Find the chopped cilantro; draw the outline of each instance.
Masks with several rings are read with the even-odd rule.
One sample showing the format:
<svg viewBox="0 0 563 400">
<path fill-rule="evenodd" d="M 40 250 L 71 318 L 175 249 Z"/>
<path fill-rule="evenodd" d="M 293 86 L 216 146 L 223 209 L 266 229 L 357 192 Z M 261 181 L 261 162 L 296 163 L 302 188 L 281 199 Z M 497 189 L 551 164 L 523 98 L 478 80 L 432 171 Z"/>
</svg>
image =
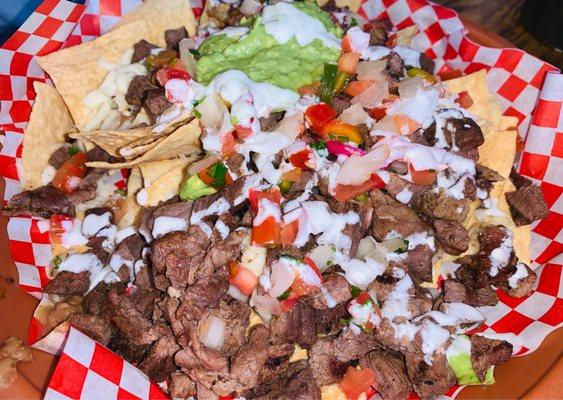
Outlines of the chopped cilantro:
<svg viewBox="0 0 563 400">
<path fill-rule="evenodd" d="M 127 194 L 127 193 L 126 189 L 120 188 L 119 188 L 115 190 L 114 193 L 122 196 L 126 196 Z"/>
<path fill-rule="evenodd" d="M 352 17 L 351 19 L 350 26 L 350 27 L 354 27 L 359 25 L 358 20 Z"/>
<path fill-rule="evenodd" d="M 52 260 L 53 266 L 54 264 L 55 269 L 58 269 L 61 263 L 62 263 L 62 259 L 60 255 L 56 255 Z"/>
<path fill-rule="evenodd" d="M 201 114 L 197 109 L 194 109 L 194 114 L 196 117 L 196 118 L 200 119 L 202 115 Z"/>
<path fill-rule="evenodd" d="M 194 57 L 199 58 L 200 56 L 199 51 L 196 49 L 190 49 L 189 51 Z"/>
<path fill-rule="evenodd" d="M 291 288 L 289 288 L 283 293 L 279 296 L 276 298 L 280 301 L 286 300 L 291 294 Z"/>
<path fill-rule="evenodd" d="M 359 202 L 367 202 L 369 200 L 369 196 L 366 192 L 355 197 L 354 200 L 358 201 Z"/>
<path fill-rule="evenodd" d="M 402 245 L 395 250 L 395 253 L 401 254 L 406 252 L 408 249 L 409 241 L 405 239 L 402 239 L 403 243 Z"/>
<path fill-rule="evenodd" d="M 310 146 L 313 149 L 318 151 L 326 148 L 326 145 L 324 141 L 319 139 L 320 140 L 311 143 Z"/>
<path fill-rule="evenodd" d="M 340 323 L 343 325 L 348 325 L 350 323 L 351 319 L 340 318 Z"/>
<path fill-rule="evenodd" d="M 361 289 L 355 286 L 351 286 L 350 291 L 351 293 L 353 298 L 356 298 L 362 291 Z"/>
<path fill-rule="evenodd" d="M 72 156 L 80 152 L 80 148 L 76 146 L 70 146 L 67 151 L 68 151 L 68 155 Z"/>
<path fill-rule="evenodd" d="M 330 266 L 334 263 L 333 262 L 332 260 L 327 260 L 327 261 L 326 265 L 329 266 Z"/>
</svg>

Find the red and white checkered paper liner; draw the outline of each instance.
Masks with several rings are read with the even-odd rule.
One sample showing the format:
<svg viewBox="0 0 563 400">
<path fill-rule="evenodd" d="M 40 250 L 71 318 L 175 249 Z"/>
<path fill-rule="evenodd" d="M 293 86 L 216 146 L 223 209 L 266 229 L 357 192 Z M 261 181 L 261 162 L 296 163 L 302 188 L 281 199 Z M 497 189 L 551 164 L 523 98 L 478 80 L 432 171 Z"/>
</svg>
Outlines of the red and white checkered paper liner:
<svg viewBox="0 0 563 400">
<path fill-rule="evenodd" d="M 527 298 L 515 299 L 499 291 L 499 305 L 484 310 L 487 320 L 483 330 L 499 333 L 514 333 L 523 346 L 519 354 L 525 354 L 536 349 L 548 334 L 563 324 L 563 234 L 563 78 L 554 67 L 518 49 L 497 49 L 480 46 L 466 37 L 462 22 L 455 11 L 423 0 L 366 0 L 358 13 L 366 18 L 387 17 L 399 29 L 415 24 L 421 29 L 413 40 L 413 46 L 435 59 L 438 68 L 448 67 L 469 73 L 481 69 L 488 70 L 488 83 L 491 90 L 498 95 L 504 114 L 518 117 L 520 137 L 526 141 L 519 168 L 521 173 L 534 179 L 541 187 L 551 212 L 546 219 L 533 225 L 532 240 L 532 266 L 539 276 L 534 293 Z M 5 200 L 20 191 L 19 176 L 23 135 L 34 99 L 33 81 L 49 81 L 34 59 L 34 55 L 43 55 L 61 48 L 88 41 L 106 32 L 128 11 L 138 4 L 140 0 L 91 0 L 84 6 L 61 0 L 45 0 L 14 35 L 0 49 L 0 128 L 3 132 L 3 145 L 0 151 L 0 174 L 6 181 Z M 157 388 L 132 366 L 72 328 L 45 398 L 93 398 L 152 397 Z M 44 270 L 51 258 L 48 233 L 39 219 L 26 216 L 11 217 L 8 227 L 11 253 L 18 269 L 21 288 L 38 298 L 42 298 L 42 288 L 49 282 Z M 39 340 L 41 327 L 38 320 L 33 320 L 30 332 L 30 343 Z M 195 15 L 201 14 L 203 0 L 191 0 Z M 124 181 L 118 177 L 115 182 L 118 187 L 124 187 Z M 453 388 L 449 395 L 454 398 L 460 389 Z"/>
</svg>

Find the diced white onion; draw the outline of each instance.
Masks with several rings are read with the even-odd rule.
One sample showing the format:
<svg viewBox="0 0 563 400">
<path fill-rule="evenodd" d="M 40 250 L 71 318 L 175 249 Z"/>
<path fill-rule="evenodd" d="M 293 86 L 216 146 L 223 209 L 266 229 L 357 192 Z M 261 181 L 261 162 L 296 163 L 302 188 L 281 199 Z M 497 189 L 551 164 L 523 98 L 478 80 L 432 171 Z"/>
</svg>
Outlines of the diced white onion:
<svg viewBox="0 0 563 400">
<path fill-rule="evenodd" d="M 208 347 L 219 351 L 222 347 L 225 339 L 225 324 L 223 320 L 217 317 L 210 315 L 203 324 L 200 329 L 200 339 L 203 344 Z"/>
<path fill-rule="evenodd" d="M 376 170 L 383 166 L 389 154 L 389 147 L 386 145 L 382 145 L 377 147 L 365 155 L 361 156 L 355 154 L 351 156 L 345 161 L 337 175 L 336 180 L 337 184 L 350 185 L 360 185 L 367 181 Z"/>
<path fill-rule="evenodd" d="M 335 253 L 331 246 L 327 245 L 320 245 L 313 249 L 307 256 L 312 259 L 320 271 L 323 272 L 331 265 L 334 259 Z"/>
<path fill-rule="evenodd" d="M 360 241 L 358 245 L 357 253 L 356 254 L 356 258 L 363 260 L 364 260 L 366 255 L 377 248 L 377 243 L 374 238 L 370 236 L 367 236 L 360 240 Z"/>
<path fill-rule="evenodd" d="M 196 63 L 193 54 L 189 51 L 192 44 L 192 40 L 188 38 L 183 38 L 179 43 L 179 48 L 180 58 L 190 75 L 196 80 Z"/>
<path fill-rule="evenodd" d="M 217 155 L 213 154 L 211 154 L 211 155 L 205 158 L 194 163 L 189 167 L 187 171 L 189 175 L 194 175 L 203 170 L 215 164 L 220 161 L 220 159 Z"/>
<path fill-rule="evenodd" d="M 225 105 L 219 97 L 215 94 L 211 94 L 206 97 L 204 101 L 199 104 L 195 109 L 201 114 L 200 119 L 204 126 L 212 131 L 220 131 L 225 115 L 229 113 Z"/>
<path fill-rule="evenodd" d="M 264 315 L 270 314 L 277 315 L 281 314 L 282 310 L 281 311 L 281 306 L 278 300 L 267 295 L 259 295 L 254 292 L 251 298 L 250 303 L 252 307 L 253 305 L 265 320 Z"/>
<path fill-rule="evenodd" d="M 398 91 L 401 98 L 414 98 L 416 95 L 418 90 L 424 88 L 424 83 L 422 77 L 416 76 L 404 80 L 399 83 Z"/>
<path fill-rule="evenodd" d="M 386 68 L 387 60 L 378 60 L 376 61 L 365 61 L 359 63 L 356 71 L 358 80 L 365 80 L 386 81 L 386 76 L 382 72 Z"/>
<path fill-rule="evenodd" d="M 241 5 L 239 9 L 241 13 L 247 16 L 255 15 L 259 13 L 261 9 L 262 6 L 260 2 L 256 0 L 244 0 Z"/>
<path fill-rule="evenodd" d="M 356 125 L 366 123 L 369 117 L 369 116 L 360 104 L 354 104 L 342 112 L 339 118 L 341 121 L 352 125 Z"/>
<path fill-rule="evenodd" d="M 388 96 L 389 93 L 388 88 L 388 83 L 385 81 L 377 81 L 364 90 L 358 95 L 351 99 L 351 104 L 355 104 L 359 103 L 365 108 L 374 108 L 379 105 L 384 98 Z"/>
<path fill-rule="evenodd" d="M 232 297 L 244 303 L 248 302 L 248 297 L 241 292 L 236 286 L 232 285 L 230 285 L 228 290 L 227 293 L 228 294 Z"/>
<path fill-rule="evenodd" d="M 269 292 L 271 296 L 276 298 L 284 293 L 292 284 L 294 280 L 294 276 L 291 270 L 282 263 L 280 262 L 274 262 L 272 265 L 272 271 L 270 279 L 272 286 Z"/>
<path fill-rule="evenodd" d="M 266 261 L 267 252 L 267 248 L 258 246 L 254 246 L 250 245 L 243 253 L 241 259 L 241 263 L 247 268 L 252 271 L 255 276 L 259 278 L 262 274 Z"/>
</svg>

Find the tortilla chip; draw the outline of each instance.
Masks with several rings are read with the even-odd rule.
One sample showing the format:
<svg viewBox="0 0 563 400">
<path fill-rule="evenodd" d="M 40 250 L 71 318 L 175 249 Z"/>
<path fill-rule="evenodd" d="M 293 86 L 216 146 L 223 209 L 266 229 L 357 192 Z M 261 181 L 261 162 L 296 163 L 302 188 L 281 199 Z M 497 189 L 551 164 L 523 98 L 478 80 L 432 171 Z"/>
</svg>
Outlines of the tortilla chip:
<svg viewBox="0 0 563 400">
<path fill-rule="evenodd" d="M 343 8 L 347 7 L 350 11 L 354 12 L 358 11 L 363 1 L 359 0 L 335 0 L 335 5 L 339 8 Z M 317 3 L 319 7 L 323 7 L 325 5 L 330 1 L 328 0 L 317 0 Z"/>
<path fill-rule="evenodd" d="M 481 127 L 485 133 L 496 131 L 500 129 L 502 112 L 499 102 L 490 91 L 487 84 L 486 74 L 486 70 L 480 70 L 471 74 L 443 82 L 446 88 L 451 93 L 458 93 L 466 91 L 474 102 L 468 111 L 477 117 L 481 120 Z"/>
<path fill-rule="evenodd" d="M 44 185 L 41 178 L 44 168 L 49 166 L 48 161 L 51 155 L 60 145 L 64 143 L 66 134 L 75 131 L 74 123 L 62 98 L 55 88 L 41 82 L 34 82 L 34 89 L 36 93 L 36 98 L 25 133 L 23 140 L 22 163 L 23 176 L 20 176 L 23 190 L 33 189 Z"/>
<path fill-rule="evenodd" d="M 127 183 L 127 196 L 121 206 L 124 211 L 123 215 L 117 222 L 119 229 L 135 225 L 138 219 L 141 209 L 136 200 L 136 194 L 142 187 L 142 177 L 140 169 L 138 166 L 134 166 L 131 170 Z"/>
<path fill-rule="evenodd" d="M 143 178 L 147 200 L 145 206 L 154 206 L 159 204 L 160 202 L 168 200 L 178 194 L 181 186 L 185 179 L 187 167 L 199 158 L 195 155 L 187 159 L 164 160 L 158 161 L 141 163 L 139 165 Z"/>
<path fill-rule="evenodd" d="M 145 20 L 167 27 L 164 29 L 175 29 L 184 26 L 187 30 L 190 37 L 196 35 L 196 21 L 191 8 L 189 0 L 145 0 L 143 3 L 126 14 L 117 22 L 113 29 L 115 29 L 126 24 L 140 20 Z"/>
<path fill-rule="evenodd" d="M 166 47 L 164 36 L 164 30 L 186 26 L 190 33 L 194 35 L 196 24 L 188 0 L 151 0 L 131 13 L 131 17 L 124 18 L 125 22 L 121 22 L 120 26 L 92 41 L 57 51 L 42 57 L 38 57 L 38 63 L 50 76 L 67 105 L 78 129 L 82 130 L 90 118 L 88 108 L 82 103 L 85 96 L 99 87 L 108 72 L 98 64 L 102 60 L 111 63 L 116 63 L 120 61 L 127 50 L 132 49 L 134 44 L 143 39 L 162 47 Z"/>
<path fill-rule="evenodd" d="M 149 137 L 141 138 L 137 141 L 129 145 L 122 147 L 119 151 L 120 156 L 123 156 L 127 160 L 131 160 L 142 155 L 146 153 L 150 150 L 155 147 L 164 140 L 167 135 L 159 134 L 153 137 Z"/>
<path fill-rule="evenodd" d="M 505 131 L 497 131 L 486 136 L 484 144 L 479 147 L 479 164 L 483 165 L 496 171 L 506 179 L 508 179 L 515 159 L 516 151 L 517 132 L 514 130 L 509 130 Z"/>
<path fill-rule="evenodd" d="M 172 159 L 182 156 L 190 156 L 200 153 L 200 144 L 199 139 L 201 132 L 201 128 L 198 119 L 194 119 L 189 123 L 182 126 L 166 137 L 154 147 L 139 157 L 122 163 L 110 163 L 97 161 L 86 163 L 88 167 L 108 169 L 129 168 L 144 162 Z"/>
<path fill-rule="evenodd" d="M 147 127 L 141 127 L 123 131 L 113 130 L 100 130 L 89 132 L 80 132 L 70 135 L 71 138 L 85 140 L 85 141 L 94 143 L 99 146 L 111 155 L 116 157 L 120 156 L 119 149 L 139 139 L 153 135 L 151 131 L 153 127 L 149 126 Z"/>
</svg>

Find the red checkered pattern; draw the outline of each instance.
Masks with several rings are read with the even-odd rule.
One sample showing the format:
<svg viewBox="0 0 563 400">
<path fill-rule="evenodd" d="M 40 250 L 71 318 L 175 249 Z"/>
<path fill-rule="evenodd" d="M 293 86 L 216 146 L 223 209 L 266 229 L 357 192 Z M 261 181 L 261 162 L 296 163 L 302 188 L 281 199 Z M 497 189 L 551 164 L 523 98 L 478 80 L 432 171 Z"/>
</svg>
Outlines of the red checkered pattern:
<svg viewBox="0 0 563 400">
<path fill-rule="evenodd" d="M 563 76 L 549 73 L 557 69 L 517 49 L 491 49 L 476 44 L 467 38 L 461 20 L 453 10 L 422 0 L 366 0 L 358 12 L 366 18 L 387 17 L 398 29 L 417 24 L 421 31 L 413 38 L 413 46 L 435 59 L 438 67 L 460 69 L 467 73 L 484 68 L 488 70 L 488 85 L 497 95 L 505 114 L 519 117 L 519 134 L 526 142 L 519 166 L 520 172 L 540 183 L 551 212 L 549 217 L 533 226 L 532 247 L 533 267 L 539 276 L 533 295 L 523 299 L 514 299 L 499 291 L 499 306 L 483 308 L 487 321 L 480 331 L 514 334 L 523 345 L 518 355 L 534 351 L 547 335 L 563 323 L 563 240 L 562 236 L 563 208 L 561 193 L 563 186 L 562 162 L 563 152 Z M 0 128 L 3 132 L 3 145 L 0 151 L 0 174 L 6 181 L 5 200 L 19 191 L 19 169 L 23 134 L 35 95 L 32 84 L 34 80 L 48 80 L 35 61 L 34 56 L 90 40 L 109 30 L 123 14 L 138 4 L 141 0 L 90 0 L 86 7 L 61 0 L 45 0 L 18 32 L 13 35 L 0 50 Z M 71 328 L 60 362 L 46 393 L 46 398 L 159 398 L 163 396 L 156 386 L 150 384 L 144 375 L 117 356 Z M 8 228 L 11 252 L 18 269 L 22 288 L 44 302 L 50 299 L 41 296 L 41 289 L 48 281 L 44 270 L 51 257 L 45 222 L 25 215 L 11 218 Z M 42 336 L 42 326 L 35 318 L 30 328 L 30 341 L 34 342 Z M 55 353 L 61 348 L 44 339 L 41 347 Z M 126 170 L 116 175 L 116 186 L 125 187 Z M 203 7 L 202 0 L 192 0 L 195 14 L 199 15 Z M 454 398 L 462 387 L 454 387 L 447 395 Z M 59 343 L 63 336 L 59 333 L 54 342 Z"/>
<path fill-rule="evenodd" d="M 148 399 L 155 400 L 168 398 L 156 384 L 150 382 L 144 374 L 123 359 L 106 348 L 75 329 L 71 327 L 68 334 L 60 359 L 43 398 L 47 400 L 74 399 Z"/>
</svg>

